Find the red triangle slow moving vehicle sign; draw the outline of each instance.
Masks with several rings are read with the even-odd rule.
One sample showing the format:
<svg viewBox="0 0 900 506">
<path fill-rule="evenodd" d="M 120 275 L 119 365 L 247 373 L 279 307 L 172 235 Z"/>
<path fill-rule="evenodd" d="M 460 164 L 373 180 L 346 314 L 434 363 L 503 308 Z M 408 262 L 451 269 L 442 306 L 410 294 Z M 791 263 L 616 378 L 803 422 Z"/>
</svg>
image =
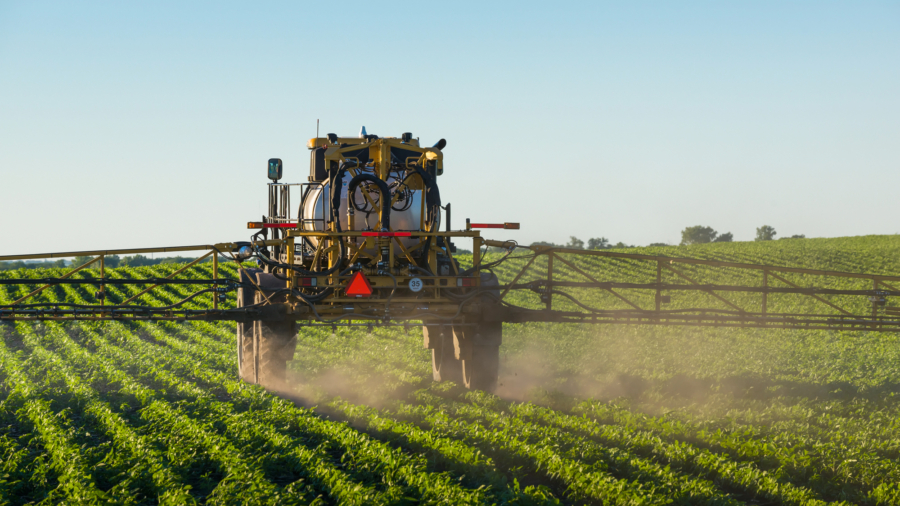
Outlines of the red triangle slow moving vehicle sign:
<svg viewBox="0 0 900 506">
<path fill-rule="evenodd" d="M 372 287 L 368 280 L 361 271 L 357 271 L 348 284 L 345 292 L 347 296 L 364 297 L 372 296 L 373 291 Z"/>
</svg>

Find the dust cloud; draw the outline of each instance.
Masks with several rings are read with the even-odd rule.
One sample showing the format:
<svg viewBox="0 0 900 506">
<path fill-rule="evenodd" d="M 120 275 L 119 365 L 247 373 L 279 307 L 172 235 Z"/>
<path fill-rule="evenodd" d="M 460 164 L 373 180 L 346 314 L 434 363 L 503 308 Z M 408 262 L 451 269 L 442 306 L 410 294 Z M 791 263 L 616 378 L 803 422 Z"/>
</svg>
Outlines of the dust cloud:
<svg viewBox="0 0 900 506">
<path fill-rule="evenodd" d="M 352 403 L 378 408 L 386 407 L 394 401 L 406 399 L 410 392 L 427 387 L 431 380 L 431 375 L 418 377 L 405 372 L 391 371 L 390 365 L 366 363 L 363 357 L 350 358 L 314 368 L 303 368 L 308 364 L 302 356 L 303 350 L 298 347 L 294 361 L 289 361 L 287 369 L 278 380 L 271 379 L 263 385 L 267 390 L 304 407 L 321 406 L 337 398 Z"/>
<path fill-rule="evenodd" d="M 361 404 L 376 408 L 383 408 L 392 401 L 405 397 L 408 391 L 389 376 L 367 367 L 361 366 L 357 363 L 348 363 L 335 366 L 314 377 L 306 376 L 296 371 L 289 371 L 287 383 L 291 384 L 293 390 L 309 405 L 320 404 L 334 398 L 339 398 L 353 404 Z"/>
<path fill-rule="evenodd" d="M 640 397 L 649 386 L 645 379 L 623 372 L 616 372 L 609 369 L 628 370 L 627 353 L 616 353 L 614 364 L 598 362 L 601 358 L 594 359 L 586 355 L 579 363 L 568 362 L 543 343 L 537 342 L 507 356 L 501 360 L 501 369 L 496 395 L 507 400 L 539 402 L 542 398 L 563 396 L 581 399 L 599 399 L 606 400 L 624 397 Z"/>
<path fill-rule="evenodd" d="M 641 406 L 641 410 L 665 412 L 689 406 L 754 398 L 772 389 L 765 378 L 741 368 L 725 350 L 734 351 L 735 337 L 716 332 L 661 328 L 565 326 L 520 327 L 511 325 L 505 331 L 496 395 L 505 400 L 536 403 L 564 410 L 584 400 L 610 401 Z M 380 343 L 393 342 L 391 351 L 380 357 L 371 343 L 365 343 L 366 353 L 346 353 L 346 358 L 337 358 L 341 353 L 326 352 L 319 358 L 309 353 L 317 350 L 299 347 L 282 380 L 266 385 L 269 390 L 300 405 L 308 407 L 325 405 L 334 398 L 378 408 L 388 407 L 397 400 L 408 400 L 410 393 L 432 385 L 430 367 L 417 339 L 398 339 L 347 334 L 334 342 L 323 342 L 317 352 L 346 345 L 349 339 L 378 339 Z M 764 347 L 763 343 L 752 344 L 744 336 L 739 338 L 748 346 Z M 454 396 L 464 390 L 453 388 Z"/>
<path fill-rule="evenodd" d="M 583 400 L 611 401 L 642 406 L 644 410 L 664 412 L 693 405 L 748 398 L 766 387 L 760 380 L 733 364 L 724 366 L 725 354 L 721 348 L 730 346 L 730 338 L 707 332 L 685 329 L 618 327 L 583 327 L 575 329 L 547 325 L 519 333 L 509 332 L 504 338 L 505 353 L 501 357 L 501 370 L 496 394 L 506 400 L 535 403 L 565 409 Z M 714 370 L 730 372 L 726 377 L 711 374 Z"/>
</svg>

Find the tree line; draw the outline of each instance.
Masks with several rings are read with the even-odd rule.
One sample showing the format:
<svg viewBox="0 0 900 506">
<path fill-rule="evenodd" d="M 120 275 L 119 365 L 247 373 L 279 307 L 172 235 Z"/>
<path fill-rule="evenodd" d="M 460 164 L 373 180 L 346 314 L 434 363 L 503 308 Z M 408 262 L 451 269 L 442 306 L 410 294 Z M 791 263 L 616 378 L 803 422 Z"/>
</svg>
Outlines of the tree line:
<svg viewBox="0 0 900 506">
<path fill-rule="evenodd" d="M 679 246 L 719 242 L 733 242 L 733 234 L 729 232 L 720 234 L 710 226 L 695 225 L 697 226 L 686 227 L 681 233 L 682 239 Z M 544 246 L 577 249 L 600 250 L 614 248 L 630 248 L 635 246 L 626 244 L 620 241 L 614 244 L 604 237 L 590 239 L 586 242 L 574 236 L 570 236 L 569 242 L 565 244 L 557 244 L 545 241 L 532 242 L 532 247 L 537 245 Z M 775 239 L 777 232 L 774 227 L 766 225 L 757 228 L 754 241 L 766 241 Z M 783 237 L 779 239 L 801 239 L 806 237 L 803 233 L 787 237 Z M 666 243 L 652 243 L 648 246 L 672 246 Z"/>
<path fill-rule="evenodd" d="M 682 240 L 680 245 L 698 244 L 716 242 L 733 242 L 733 234 L 729 232 L 723 234 L 719 234 L 711 227 L 706 227 L 699 225 L 685 228 L 682 232 Z M 764 225 L 756 229 L 756 235 L 753 241 L 767 241 L 775 239 L 777 232 L 774 227 L 768 225 Z M 805 234 L 796 234 L 789 237 L 783 237 L 779 239 L 801 239 L 805 238 Z"/>
</svg>

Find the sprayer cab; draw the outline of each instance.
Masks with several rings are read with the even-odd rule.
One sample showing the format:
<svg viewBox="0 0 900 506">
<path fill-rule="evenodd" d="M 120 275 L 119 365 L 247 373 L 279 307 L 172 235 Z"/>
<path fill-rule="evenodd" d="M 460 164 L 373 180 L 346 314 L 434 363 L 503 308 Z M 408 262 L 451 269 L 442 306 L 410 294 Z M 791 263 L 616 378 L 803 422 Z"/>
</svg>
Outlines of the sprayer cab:
<svg viewBox="0 0 900 506">
<path fill-rule="evenodd" d="M 447 145 L 443 138 L 430 148 L 421 148 L 417 138 L 413 138 L 411 133 L 405 133 L 399 138 L 380 138 L 376 135 L 365 134 L 358 137 L 339 137 L 335 134 L 309 139 L 307 146 L 311 153 L 309 182 L 318 182 L 326 180 L 329 171 L 338 169 L 342 163 L 350 161 L 358 163 L 363 166 L 368 166 L 382 178 L 392 171 L 408 171 L 412 165 L 418 165 L 435 176 L 443 174 L 443 155 L 441 150 Z"/>
</svg>

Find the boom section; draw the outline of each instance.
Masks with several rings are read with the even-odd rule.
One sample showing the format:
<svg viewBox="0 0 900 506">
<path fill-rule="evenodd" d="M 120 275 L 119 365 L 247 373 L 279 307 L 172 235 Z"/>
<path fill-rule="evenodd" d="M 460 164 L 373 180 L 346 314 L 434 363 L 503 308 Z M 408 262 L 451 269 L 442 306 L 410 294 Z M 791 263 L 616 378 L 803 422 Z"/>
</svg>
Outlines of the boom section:
<svg viewBox="0 0 900 506">
<path fill-rule="evenodd" d="M 651 325 L 895 331 L 900 330 L 900 307 L 889 303 L 890 297 L 900 296 L 900 276 L 821 270 L 787 266 L 744 263 L 711 259 L 661 256 L 537 246 L 526 248 L 529 252 L 503 264 L 501 277 L 504 281 L 500 301 L 504 308 L 504 321 L 517 322 L 537 321 Z M 509 243 L 486 241 L 489 246 L 512 247 Z"/>
<path fill-rule="evenodd" d="M 57 276 L 17 277 L 13 274 L 0 277 L 3 292 L 0 320 L 224 320 L 243 321 L 287 318 L 303 325 L 408 325 L 410 321 L 456 324 L 466 321 L 545 322 L 880 331 L 900 331 L 900 307 L 890 304 L 891 297 L 900 296 L 900 276 L 820 270 L 785 266 L 536 246 L 523 247 L 511 242 L 484 241 L 477 230 L 421 233 L 409 236 L 431 241 L 470 238 L 477 247 L 450 271 L 431 276 L 409 266 L 393 273 L 374 266 L 318 276 L 289 272 L 283 288 L 260 287 L 249 264 L 239 260 L 240 247 L 295 249 L 298 241 L 317 236 L 324 251 L 318 254 L 328 259 L 328 241 L 345 240 L 351 256 L 386 247 L 388 258 L 405 255 L 395 236 L 365 234 L 361 231 L 325 232 L 290 230 L 284 238 L 247 243 L 8 256 L 0 260 L 33 259 L 96 255 L 78 268 L 60 269 Z M 141 253 L 204 251 L 200 258 L 163 276 L 125 277 L 105 267 L 106 256 Z M 234 307 L 225 294 L 242 286 L 270 295 L 269 301 L 250 307 Z M 373 292 L 367 296 L 347 296 L 347 286 L 356 271 L 365 274 Z M 154 294 L 167 287 L 178 287 L 179 300 L 163 304 Z M 441 248 L 435 246 L 434 258 L 428 263 L 437 271 Z M 491 271 L 500 282 L 483 286 Z M 222 263 L 227 261 L 236 267 L 224 273 Z M 493 250 L 481 255 L 483 245 Z M 451 250 L 442 253 L 453 259 Z"/>
</svg>

